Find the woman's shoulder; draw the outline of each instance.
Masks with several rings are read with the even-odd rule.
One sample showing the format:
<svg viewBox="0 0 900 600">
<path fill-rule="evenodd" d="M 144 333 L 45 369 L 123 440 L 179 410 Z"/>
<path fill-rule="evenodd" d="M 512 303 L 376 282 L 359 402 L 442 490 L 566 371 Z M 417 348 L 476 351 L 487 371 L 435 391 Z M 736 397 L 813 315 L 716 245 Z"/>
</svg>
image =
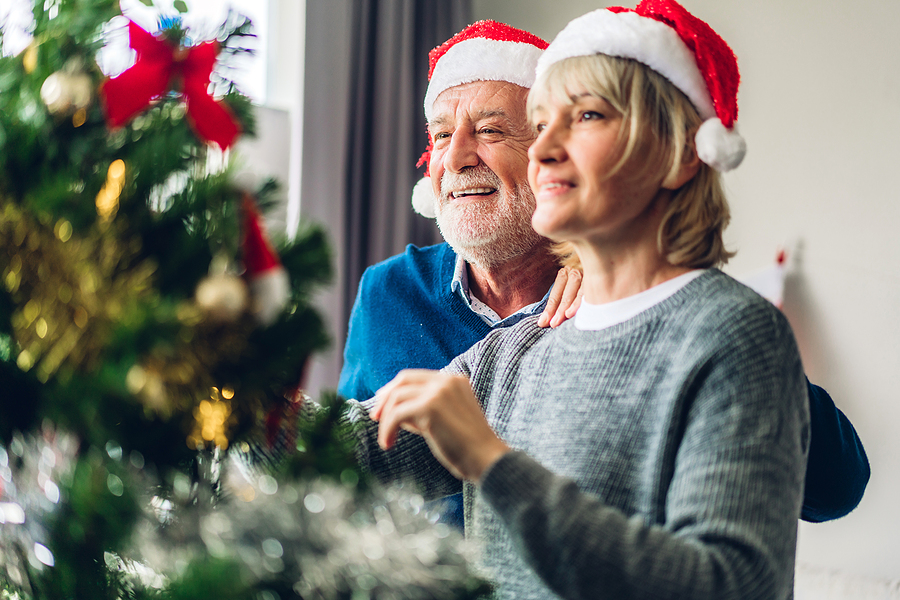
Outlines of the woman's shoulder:
<svg viewBox="0 0 900 600">
<path fill-rule="evenodd" d="M 757 312 L 774 315 L 783 314 L 776 306 L 749 287 L 718 269 L 713 268 L 707 270 L 703 275 L 687 286 L 691 292 L 691 301 L 695 310 L 697 306 L 706 306 L 708 312 L 720 312 L 728 318 L 734 313 L 751 312 Z"/>
<path fill-rule="evenodd" d="M 761 342 L 764 337 L 781 338 L 792 335 L 790 324 L 785 316 L 779 308 L 750 288 L 717 269 L 711 269 L 685 288 L 687 299 L 679 309 L 687 315 L 691 315 L 690 320 L 697 329 L 705 334 L 712 335 L 716 334 L 732 338 L 748 336 Z"/>
</svg>

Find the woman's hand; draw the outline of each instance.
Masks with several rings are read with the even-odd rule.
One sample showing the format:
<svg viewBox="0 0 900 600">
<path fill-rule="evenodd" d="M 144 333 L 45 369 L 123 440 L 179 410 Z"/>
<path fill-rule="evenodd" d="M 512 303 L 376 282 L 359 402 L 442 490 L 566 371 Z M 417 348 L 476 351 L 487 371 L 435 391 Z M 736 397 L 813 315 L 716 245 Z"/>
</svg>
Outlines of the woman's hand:
<svg viewBox="0 0 900 600">
<path fill-rule="evenodd" d="M 583 294 L 582 283 L 583 274 L 581 270 L 569 267 L 563 267 L 559 271 L 549 296 L 547 305 L 539 318 L 538 323 L 539 327 L 556 327 L 575 315 L 581 303 Z"/>
<path fill-rule="evenodd" d="M 376 393 L 377 402 L 370 414 L 372 419 L 379 422 L 378 443 L 385 451 L 393 446 L 401 428 L 422 436 L 437 459 L 457 478 L 478 482 L 485 470 L 510 449 L 494 432 L 487 421 L 466 377 L 425 370 L 404 370 Z"/>
</svg>

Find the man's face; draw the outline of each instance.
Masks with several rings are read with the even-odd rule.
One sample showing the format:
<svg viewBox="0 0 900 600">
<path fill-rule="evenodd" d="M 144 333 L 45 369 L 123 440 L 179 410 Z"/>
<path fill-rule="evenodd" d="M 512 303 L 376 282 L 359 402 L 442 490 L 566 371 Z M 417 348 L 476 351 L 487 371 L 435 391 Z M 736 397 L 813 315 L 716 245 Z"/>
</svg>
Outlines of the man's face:
<svg viewBox="0 0 900 600">
<path fill-rule="evenodd" d="M 491 267 L 522 254 L 535 246 L 541 239 L 531 228 L 530 221 L 534 208 L 534 198 L 527 182 L 528 148 L 534 138 L 534 133 L 526 117 L 525 106 L 527 90 L 509 82 L 484 81 L 460 85 L 446 90 L 438 96 L 433 106 L 429 130 L 434 143 L 429 168 L 433 189 L 438 202 L 437 222 L 445 239 L 466 261 L 484 267 Z"/>
</svg>

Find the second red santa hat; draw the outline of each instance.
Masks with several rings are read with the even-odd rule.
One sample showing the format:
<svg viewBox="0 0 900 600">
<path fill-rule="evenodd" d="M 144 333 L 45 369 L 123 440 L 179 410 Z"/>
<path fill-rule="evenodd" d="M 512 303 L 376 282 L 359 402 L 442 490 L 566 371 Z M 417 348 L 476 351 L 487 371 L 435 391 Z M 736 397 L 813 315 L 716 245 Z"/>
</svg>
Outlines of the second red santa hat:
<svg viewBox="0 0 900 600">
<path fill-rule="evenodd" d="M 431 119 L 433 105 L 440 93 L 452 87 L 476 81 L 505 81 L 527 88 L 531 87 L 535 79 L 535 69 L 541 53 L 548 45 L 544 40 L 527 32 L 496 21 L 484 20 L 472 24 L 429 53 L 429 82 L 424 101 L 424 110 L 427 121 Z M 435 217 L 435 200 L 428 170 L 431 148 L 431 143 L 416 165 L 426 164 L 425 176 L 415 185 L 412 202 L 414 209 L 421 215 L 431 218 Z"/>
</svg>

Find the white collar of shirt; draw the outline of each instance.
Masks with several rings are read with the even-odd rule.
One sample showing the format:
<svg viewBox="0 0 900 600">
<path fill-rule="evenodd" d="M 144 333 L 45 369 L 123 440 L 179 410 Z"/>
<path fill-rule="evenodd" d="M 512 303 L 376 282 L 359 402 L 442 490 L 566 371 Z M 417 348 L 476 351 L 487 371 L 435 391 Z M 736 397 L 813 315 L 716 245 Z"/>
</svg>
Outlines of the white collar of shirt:
<svg viewBox="0 0 900 600">
<path fill-rule="evenodd" d="M 574 325 L 577 329 L 586 331 L 601 330 L 626 321 L 667 299 L 700 275 L 704 273 L 707 269 L 697 269 L 671 279 L 637 294 L 611 302 L 597 305 L 583 300 L 574 318 Z"/>
<path fill-rule="evenodd" d="M 492 327 L 509 323 L 516 321 L 525 316 L 541 313 L 549 295 L 549 290 L 542 300 L 526 306 L 503 319 L 491 308 L 469 292 L 468 274 L 465 261 L 457 254 L 454 274 L 451 283 L 451 291 L 459 295 L 470 309 L 475 313 L 486 323 Z"/>
</svg>

